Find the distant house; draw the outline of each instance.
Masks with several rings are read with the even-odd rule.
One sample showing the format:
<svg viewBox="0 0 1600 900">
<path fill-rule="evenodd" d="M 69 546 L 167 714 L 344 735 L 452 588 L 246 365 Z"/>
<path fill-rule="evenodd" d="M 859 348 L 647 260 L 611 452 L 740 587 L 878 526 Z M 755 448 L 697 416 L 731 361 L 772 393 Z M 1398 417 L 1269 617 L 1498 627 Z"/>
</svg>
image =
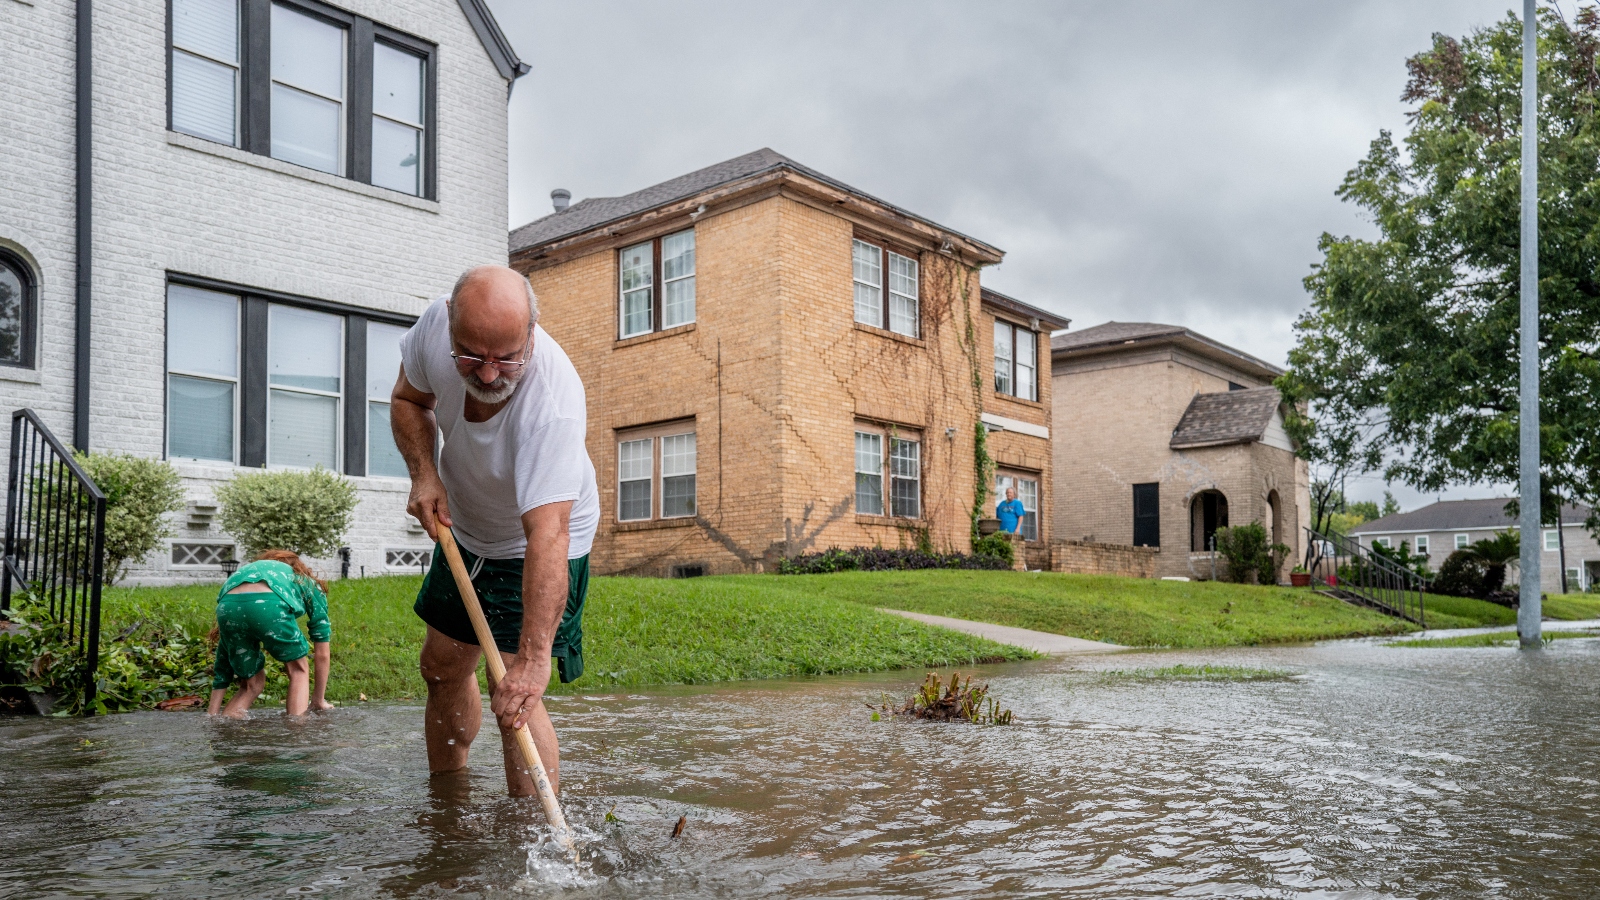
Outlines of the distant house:
<svg viewBox="0 0 1600 900">
<path fill-rule="evenodd" d="M 1379 543 L 1395 549 L 1405 542 L 1410 552 L 1428 556 L 1428 565 L 1436 572 L 1451 553 L 1481 539 L 1518 526 L 1516 520 L 1505 511 L 1509 498 L 1440 501 L 1413 511 L 1392 514 L 1357 526 L 1349 532 L 1366 548 Z M 1590 509 L 1570 504 L 1562 509 L 1560 529 L 1552 525 L 1541 530 L 1541 587 L 1545 593 L 1561 592 L 1561 557 L 1564 543 L 1568 591 L 1583 591 L 1600 581 L 1600 544 L 1584 526 Z"/>
<path fill-rule="evenodd" d="M 348 537 L 356 570 L 417 572 L 431 545 L 404 513 L 409 481 L 390 434 L 387 402 L 398 371 L 398 336 L 467 266 L 505 261 L 508 89 L 528 67 L 516 57 L 482 0 L 328 0 L 172 0 L 130 3 L 5 2 L 0 11 L 7 52 L 0 83 L 0 395 L 6 411 L 31 406 L 61 439 L 87 449 L 169 459 L 181 474 L 187 502 L 165 547 L 132 573 L 137 580 L 217 579 L 236 546 L 217 526 L 214 487 L 242 470 L 322 466 L 353 478 L 360 504 Z M 93 33 L 93 54 L 79 55 L 74 36 Z"/>
<path fill-rule="evenodd" d="M 1051 480 L 1049 383 L 1037 364 L 1048 332 L 1067 322 L 1026 303 L 980 288 L 979 268 L 1000 262 L 1001 251 L 763 148 L 628 195 L 566 204 L 567 192 L 554 192 L 556 212 L 511 231 L 511 265 L 526 274 L 541 298 L 542 323 L 569 355 L 586 385 L 589 404 L 589 450 L 599 476 L 603 514 L 592 557 L 597 572 L 670 576 L 767 570 L 783 557 L 834 546 L 910 546 L 924 534 L 940 549 L 968 550 L 975 486 L 975 431 L 981 418 L 1004 429 L 989 441 L 1004 477 L 1043 497 Z M 1042 550 L 1050 529 L 1048 507 L 1035 499 L 1032 528 Z"/>
<path fill-rule="evenodd" d="M 1273 540 L 1291 547 L 1290 560 L 1301 555 L 1304 527 L 1309 524 L 1309 473 L 1285 431 L 1283 400 L 1271 384 L 1281 369 L 1184 327 L 1160 324 L 1111 322 L 1051 338 L 1056 481 L 1053 494 L 1057 535 L 1067 539 L 1158 548 L 1155 571 L 1160 576 L 1210 577 L 1214 534 L 1221 527 L 1261 521 Z"/>
</svg>

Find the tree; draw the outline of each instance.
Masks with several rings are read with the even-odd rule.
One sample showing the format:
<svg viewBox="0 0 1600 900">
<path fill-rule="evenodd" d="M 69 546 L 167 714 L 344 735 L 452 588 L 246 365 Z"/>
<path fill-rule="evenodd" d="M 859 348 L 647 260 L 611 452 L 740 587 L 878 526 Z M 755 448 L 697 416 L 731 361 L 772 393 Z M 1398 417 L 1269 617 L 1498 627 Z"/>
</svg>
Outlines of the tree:
<svg viewBox="0 0 1600 900">
<path fill-rule="evenodd" d="M 1313 305 L 1296 323 L 1297 341 L 1278 385 L 1289 402 L 1288 428 L 1308 460 L 1326 467 L 1384 471 L 1385 477 L 1429 493 L 1460 482 L 1516 483 L 1518 467 L 1519 182 L 1521 23 L 1510 16 L 1461 40 L 1436 34 L 1431 48 L 1411 58 L 1403 101 L 1413 104 L 1403 150 L 1383 131 L 1336 193 L 1367 212 L 1380 234 L 1374 239 L 1322 235 L 1322 260 L 1305 280 Z M 1600 508 L 1600 105 L 1600 14 L 1587 5 L 1567 24 L 1554 9 L 1539 10 L 1541 383 L 1542 501 L 1553 516 L 1555 492 Z"/>
<path fill-rule="evenodd" d="M 1520 559 L 1520 532 L 1508 529 L 1488 538 L 1481 539 L 1465 547 L 1471 557 L 1483 563 L 1485 567 L 1483 591 L 1487 594 L 1497 591 L 1504 585 L 1507 566 Z"/>
</svg>

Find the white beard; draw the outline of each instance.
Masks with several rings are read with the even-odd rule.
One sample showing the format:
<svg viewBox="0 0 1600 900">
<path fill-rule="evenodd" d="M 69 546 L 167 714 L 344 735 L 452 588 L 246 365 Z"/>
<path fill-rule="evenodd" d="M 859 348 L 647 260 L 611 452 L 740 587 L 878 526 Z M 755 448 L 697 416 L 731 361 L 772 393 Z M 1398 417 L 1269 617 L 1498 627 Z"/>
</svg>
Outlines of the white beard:
<svg viewBox="0 0 1600 900">
<path fill-rule="evenodd" d="M 513 395 L 521 379 L 513 379 L 502 374 L 491 384 L 485 384 L 473 374 L 461 376 L 466 392 L 480 402 L 491 405 L 501 403 Z"/>
</svg>

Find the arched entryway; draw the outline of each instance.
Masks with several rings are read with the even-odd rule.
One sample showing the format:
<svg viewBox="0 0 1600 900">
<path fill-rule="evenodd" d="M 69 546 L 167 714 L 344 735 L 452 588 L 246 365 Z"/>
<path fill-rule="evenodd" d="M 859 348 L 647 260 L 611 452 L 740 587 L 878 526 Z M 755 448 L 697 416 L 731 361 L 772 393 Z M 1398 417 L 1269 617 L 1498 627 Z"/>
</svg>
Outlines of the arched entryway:
<svg viewBox="0 0 1600 900">
<path fill-rule="evenodd" d="M 1217 530 L 1228 526 L 1228 503 L 1224 494 L 1219 490 L 1209 489 L 1196 493 L 1191 500 L 1190 510 L 1191 526 L 1191 552 L 1211 551 L 1214 547 L 1214 539 Z"/>
</svg>

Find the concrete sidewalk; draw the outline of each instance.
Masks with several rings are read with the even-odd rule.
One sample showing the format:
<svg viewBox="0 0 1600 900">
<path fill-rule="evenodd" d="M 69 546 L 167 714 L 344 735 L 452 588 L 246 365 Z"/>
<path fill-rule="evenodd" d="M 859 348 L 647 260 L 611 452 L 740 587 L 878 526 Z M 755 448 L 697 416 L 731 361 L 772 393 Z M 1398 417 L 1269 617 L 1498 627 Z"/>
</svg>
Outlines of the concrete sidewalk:
<svg viewBox="0 0 1600 900">
<path fill-rule="evenodd" d="M 1023 648 L 1048 655 L 1056 655 L 1110 652 L 1127 649 L 1123 646 L 1044 632 L 925 614 L 880 608 L 880 612 L 896 615 L 931 625 L 986 638 L 1000 643 Z"/>
</svg>

